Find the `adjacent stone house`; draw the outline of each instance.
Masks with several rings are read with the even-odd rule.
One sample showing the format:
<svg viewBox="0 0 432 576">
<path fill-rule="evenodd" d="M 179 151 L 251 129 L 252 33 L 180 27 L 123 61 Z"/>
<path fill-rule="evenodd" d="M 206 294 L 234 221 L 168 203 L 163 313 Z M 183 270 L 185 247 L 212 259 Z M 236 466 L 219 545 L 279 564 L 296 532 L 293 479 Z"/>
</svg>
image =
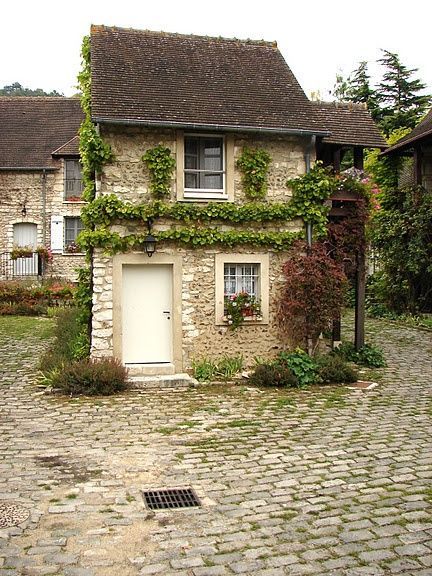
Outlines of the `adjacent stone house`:
<svg viewBox="0 0 432 576">
<path fill-rule="evenodd" d="M 408 163 L 409 173 L 405 167 L 404 173 L 400 177 L 400 184 L 405 185 L 416 184 L 421 185 L 428 190 L 432 192 L 432 110 L 430 110 L 423 120 L 408 134 L 402 138 L 395 144 L 386 150 L 383 154 L 394 157 L 397 156 L 412 158 L 412 163 Z"/>
<path fill-rule="evenodd" d="M 76 268 L 84 263 L 84 258 L 78 251 L 75 240 L 82 227 L 80 216 L 82 184 L 78 145 L 78 130 L 83 118 L 79 99 L 58 97 L 0 97 L 0 280 L 47 275 L 74 280 Z M 42 267 L 36 251 L 43 247 L 52 251 L 52 262 Z M 28 248 L 33 254 L 28 257 L 10 259 L 15 247 Z"/>
<path fill-rule="evenodd" d="M 128 206 L 146 207 L 152 203 L 149 171 L 141 157 L 159 143 L 169 148 L 176 165 L 166 204 L 182 207 L 232 205 L 236 210 L 248 203 L 237 162 L 245 148 L 265 150 L 271 158 L 264 202 L 269 206 L 290 201 L 291 193 L 285 181 L 305 173 L 316 159 L 317 149 L 324 155 L 331 133 L 318 107 L 309 101 L 274 43 L 179 35 L 93 26 L 91 33 L 91 114 L 101 136 L 112 148 L 113 158 L 96 176 L 97 199 L 114 195 Z M 105 248 L 95 247 L 93 257 L 93 312 L 92 357 L 116 356 L 137 374 L 176 374 L 190 369 L 195 359 L 241 354 L 249 365 L 255 357 L 270 358 L 286 345 L 277 325 L 277 299 L 282 280 L 282 265 L 288 253 L 260 240 L 260 236 L 296 232 L 302 235 L 302 221 L 280 219 L 237 221 L 233 218 L 180 219 L 171 215 L 149 219 L 118 218 L 103 230 L 117 233 L 120 238 L 144 237 L 148 228 L 157 240 L 155 253 L 150 257 L 130 243 L 131 248 L 110 256 Z M 232 331 L 227 314 L 226 298 L 233 298 L 244 291 L 260 302 L 260 312 L 246 317 L 240 328 Z M 367 134 L 339 144 L 360 147 L 385 144 L 368 114 L 361 113 Z M 218 233 L 219 240 L 214 242 L 210 235 Z"/>
</svg>

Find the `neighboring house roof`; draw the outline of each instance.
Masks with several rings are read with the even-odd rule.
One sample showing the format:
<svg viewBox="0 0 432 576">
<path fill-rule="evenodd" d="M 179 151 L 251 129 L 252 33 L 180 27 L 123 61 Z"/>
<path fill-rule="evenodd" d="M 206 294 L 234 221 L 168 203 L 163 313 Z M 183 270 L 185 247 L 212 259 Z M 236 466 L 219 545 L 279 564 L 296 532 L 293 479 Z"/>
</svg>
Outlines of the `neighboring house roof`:
<svg viewBox="0 0 432 576">
<path fill-rule="evenodd" d="M 370 114 L 365 105 L 352 103 L 326 102 L 312 102 L 316 109 L 323 124 L 332 134 L 324 138 L 323 142 L 329 144 L 334 144 L 375 148 L 386 148 L 387 145 L 376 124 Z"/>
<path fill-rule="evenodd" d="M 301 133 L 326 133 L 315 115 L 315 111 L 275 44 L 269 42 L 206 37 L 98 26 L 91 27 L 92 116 L 94 121 L 192 128 L 236 130 L 241 129 Z"/>
<path fill-rule="evenodd" d="M 57 156 L 61 157 L 68 156 L 77 156 L 80 154 L 79 147 L 79 137 L 78 135 L 73 138 L 57 149 L 52 152 L 52 156 Z"/>
<path fill-rule="evenodd" d="M 423 140 L 432 136 L 432 108 L 425 117 L 410 133 L 406 135 L 402 138 L 395 144 L 386 150 L 383 154 L 390 154 L 402 152 L 412 147 L 416 143 L 418 143 Z"/>
<path fill-rule="evenodd" d="M 20 168 L 29 169 L 43 168 L 52 169 L 58 167 L 58 162 L 52 157 L 52 153 L 73 139 L 77 135 L 79 127 L 83 119 L 79 98 L 51 97 L 0 97 L 0 169 L 16 169 Z"/>
</svg>

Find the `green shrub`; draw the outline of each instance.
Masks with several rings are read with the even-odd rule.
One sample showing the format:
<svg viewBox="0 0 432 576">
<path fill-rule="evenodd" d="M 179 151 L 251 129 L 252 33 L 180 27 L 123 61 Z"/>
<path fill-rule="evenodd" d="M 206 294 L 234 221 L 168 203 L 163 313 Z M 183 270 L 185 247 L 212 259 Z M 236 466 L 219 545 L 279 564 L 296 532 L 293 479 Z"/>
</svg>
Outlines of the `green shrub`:
<svg viewBox="0 0 432 576">
<path fill-rule="evenodd" d="M 44 306 L 39 304 L 29 304 L 25 302 L 16 302 L 18 303 L 0 304 L 0 316 L 8 316 L 12 315 L 21 316 L 39 316 L 46 315 L 48 309 Z"/>
<path fill-rule="evenodd" d="M 352 383 L 358 381 L 358 375 L 357 371 L 347 364 L 345 360 L 341 356 L 334 354 L 326 354 L 328 355 L 321 356 L 317 358 L 318 374 L 323 383 Z"/>
<path fill-rule="evenodd" d="M 215 362 L 205 358 L 198 360 L 193 360 L 192 363 L 193 376 L 199 381 L 210 381 L 214 379 L 216 371 L 216 366 Z"/>
<path fill-rule="evenodd" d="M 94 360 L 86 359 L 70 363 L 64 366 L 62 370 L 53 376 L 53 387 L 60 389 L 64 394 L 75 395 L 82 394 L 87 396 L 102 395 L 108 395 L 123 391 L 127 388 L 127 370 L 118 359 L 111 358 L 100 360 Z"/>
<path fill-rule="evenodd" d="M 342 356 L 345 360 L 350 361 L 363 366 L 379 368 L 386 366 L 386 364 L 382 350 L 374 345 L 366 344 L 357 351 L 356 350 L 354 344 L 350 342 L 343 342 L 335 351 L 338 355 Z"/>
<path fill-rule="evenodd" d="M 277 363 L 273 363 L 269 364 L 259 364 L 250 376 L 249 380 L 250 384 L 258 386 L 275 387 L 287 387 L 294 388 L 299 387 L 299 381 L 291 370 L 285 365 Z"/>
<path fill-rule="evenodd" d="M 243 355 L 232 356 L 224 356 L 219 359 L 213 360 L 206 358 L 192 361 L 193 376 L 199 381 L 209 381 L 217 379 L 228 380 L 230 379 L 242 370 L 243 366 Z"/>
<path fill-rule="evenodd" d="M 278 363 L 284 365 L 290 369 L 297 378 L 299 387 L 307 386 L 315 383 L 318 381 L 317 374 L 317 366 L 314 360 L 305 352 L 298 347 L 294 352 L 281 352 L 278 357 Z"/>
<path fill-rule="evenodd" d="M 89 355 L 89 341 L 86 330 L 88 328 L 81 323 L 81 312 L 79 308 L 72 307 L 61 309 L 56 318 L 56 325 L 54 329 L 54 340 L 52 344 L 42 357 L 39 366 L 43 373 L 64 365 L 72 361 L 81 359 Z"/>
</svg>

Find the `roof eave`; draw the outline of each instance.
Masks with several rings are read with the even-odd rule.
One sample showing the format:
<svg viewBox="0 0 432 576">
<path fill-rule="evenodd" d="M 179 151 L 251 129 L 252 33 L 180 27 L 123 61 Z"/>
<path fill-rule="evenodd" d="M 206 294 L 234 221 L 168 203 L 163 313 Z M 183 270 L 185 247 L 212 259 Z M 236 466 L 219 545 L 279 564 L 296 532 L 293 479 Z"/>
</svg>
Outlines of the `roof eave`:
<svg viewBox="0 0 432 576">
<path fill-rule="evenodd" d="M 101 124 L 137 126 L 144 126 L 162 128 L 174 128 L 188 130 L 206 130 L 232 132 L 249 132 L 275 134 L 282 134 L 304 136 L 328 136 L 332 135 L 329 131 L 302 129 L 294 129 L 279 127 L 256 126 L 219 124 L 211 124 L 176 122 L 128 119 L 116 119 L 105 117 L 93 117 L 93 122 Z"/>
<path fill-rule="evenodd" d="M 19 172 L 28 171 L 40 172 L 47 171 L 55 171 L 59 170 L 59 167 L 51 167 L 53 166 L 47 167 L 28 167 L 4 166 L 0 166 L 0 171 L 21 171 Z"/>
<path fill-rule="evenodd" d="M 432 128 L 422 134 L 406 140 L 399 144 L 397 143 L 390 147 L 388 149 L 381 153 L 381 155 L 386 155 L 394 153 L 400 153 L 405 152 L 409 149 L 413 147 L 416 143 L 422 140 L 432 136 Z"/>
</svg>

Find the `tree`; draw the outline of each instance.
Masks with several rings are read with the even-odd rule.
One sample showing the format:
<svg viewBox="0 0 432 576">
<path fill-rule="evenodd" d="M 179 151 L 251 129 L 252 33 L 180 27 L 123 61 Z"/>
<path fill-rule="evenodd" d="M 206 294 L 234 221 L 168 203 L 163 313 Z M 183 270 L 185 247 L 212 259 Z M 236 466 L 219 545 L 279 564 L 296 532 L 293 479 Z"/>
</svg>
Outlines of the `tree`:
<svg viewBox="0 0 432 576">
<path fill-rule="evenodd" d="M 0 88 L 0 96 L 62 96 L 64 95 L 54 90 L 50 92 L 45 92 L 42 88 L 32 89 L 23 87 L 20 83 L 16 82 L 12 84 L 3 86 L 3 88 Z"/>
<path fill-rule="evenodd" d="M 431 95 L 420 94 L 427 86 L 419 80 L 411 78 L 418 68 L 409 69 L 401 63 L 399 56 L 395 53 L 383 49 L 383 57 L 377 60 L 386 70 L 383 75 L 382 82 L 378 84 L 376 94 L 379 109 L 377 119 L 386 136 L 398 128 L 414 128 L 427 109 L 431 102 Z"/>
</svg>

